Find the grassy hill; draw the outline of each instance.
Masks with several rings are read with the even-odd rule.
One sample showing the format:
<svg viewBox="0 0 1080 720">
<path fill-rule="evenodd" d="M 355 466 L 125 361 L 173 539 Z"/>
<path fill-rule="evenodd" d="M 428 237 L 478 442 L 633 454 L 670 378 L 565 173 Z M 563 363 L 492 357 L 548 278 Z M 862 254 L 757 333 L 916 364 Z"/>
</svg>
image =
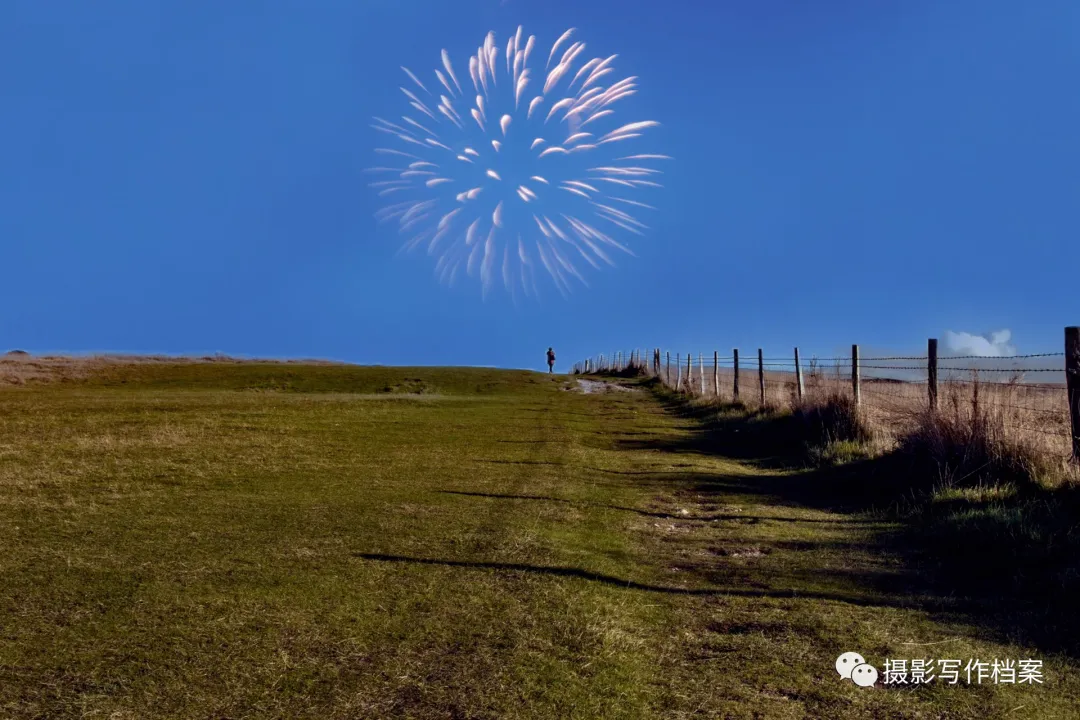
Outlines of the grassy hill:
<svg viewBox="0 0 1080 720">
<path fill-rule="evenodd" d="M 881 516 L 845 513 L 801 501 L 789 489 L 812 480 L 804 473 L 703 450 L 698 420 L 677 412 L 643 381 L 583 393 L 568 377 L 486 369 L 368 368 L 323 363 L 109 362 L 0 389 L 0 716 L 18 718 L 690 718 L 902 718 L 1075 717 L 1080 698 L 1078 662 L 1070 651 L 1018 644 L 1007 628 L 982 622 L 947 594 L 912 582 L 920 570 L 896 548 L 899 526 Z M 862 688 L 839 679 L 833 663 L 845 651 L 858 651 L 882 671 L 885 658 L 1043 659 L 1042 685 L 959 684 Z"/>
</svg>

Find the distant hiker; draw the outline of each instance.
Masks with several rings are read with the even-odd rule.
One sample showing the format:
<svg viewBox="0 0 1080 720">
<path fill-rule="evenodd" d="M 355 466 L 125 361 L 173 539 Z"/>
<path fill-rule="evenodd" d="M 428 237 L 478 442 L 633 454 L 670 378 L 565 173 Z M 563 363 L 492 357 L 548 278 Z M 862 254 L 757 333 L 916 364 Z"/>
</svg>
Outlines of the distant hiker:
<svg viewBox="0 0 1080 720">
<path fill-rule="evenodd" d="M 556 357 L 555 353 L 550 346 L 547 351 L 547 362 L 549 369 L 549 373 L 552 373 Z"/>
</svg>

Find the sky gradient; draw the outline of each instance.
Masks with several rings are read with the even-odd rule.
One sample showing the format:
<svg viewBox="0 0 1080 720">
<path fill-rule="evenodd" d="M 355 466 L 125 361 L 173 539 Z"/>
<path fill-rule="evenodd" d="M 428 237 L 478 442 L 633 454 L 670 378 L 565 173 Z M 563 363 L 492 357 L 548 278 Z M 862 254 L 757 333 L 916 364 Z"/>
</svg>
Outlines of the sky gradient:
<svg viewBox="0 0 1080 720">
<path fill-rule="evenodd" d="M 0 310 L 0 349 L 335 358 L 365 364 L 543 366 L 545 348 L 555 346 L 562 366 L 587 355 L 644 346 L 697 351 L 764 348 L 767 355 L 833 353 L 852 344 L 897 351 L 921 350 L 927 337 L 998 339 L 1015 352 L 1060 352 L 1063 325 L 1080 323 L 1075 278 L 1080 180 L 1079 5 L 1071 0 L 930 2 L 524 2 L 513 0 L 126 1 L 8 0 L 0 27 L 0 233 L 7 301 Z M 617 257 L 617 267 L 585 274 L 590 287 L 513 304 L 500 292 L 484 300 L 476 280 L 440 286 L 426 254 L 398 255 L 401 238 L 373 217 L 382 204 L 365 173 L 383 139 L 370 126 L 372 116 L 399 117 L 408 110 L 400 65 L 433 75 L 445 47 L 459 66 L 492 29 L 502 46 L 519 25 L 536 37 L 541 55 L 570 26 L 592 56 L 618 54 L 616 78 L 637 75 L 640 91 L 619 110 L 628 120 L 659 120 L 635 152 L 670 154 L 645 237 L 628 237 L 636 257 Z"/>
</svg>

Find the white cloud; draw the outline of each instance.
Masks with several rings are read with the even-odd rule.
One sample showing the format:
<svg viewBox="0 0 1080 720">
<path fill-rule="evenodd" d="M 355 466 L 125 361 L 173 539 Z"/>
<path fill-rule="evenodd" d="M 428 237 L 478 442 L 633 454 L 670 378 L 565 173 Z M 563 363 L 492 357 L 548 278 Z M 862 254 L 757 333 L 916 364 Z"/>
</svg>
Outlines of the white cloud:
<svg viewBox="0 0 1080 720">
<path fill-rule="evenodd" d="M 984 336 L 963 332 L 946 331 L 944 338 L 945 348 L 949 354 L 960 355 L 968 355 L 984 357 L 1000 357 L 1017 355 L 1016 348 L 1009 343 L 1011 336 L 1011 330 L 1003 329 Z"/>
</svg>

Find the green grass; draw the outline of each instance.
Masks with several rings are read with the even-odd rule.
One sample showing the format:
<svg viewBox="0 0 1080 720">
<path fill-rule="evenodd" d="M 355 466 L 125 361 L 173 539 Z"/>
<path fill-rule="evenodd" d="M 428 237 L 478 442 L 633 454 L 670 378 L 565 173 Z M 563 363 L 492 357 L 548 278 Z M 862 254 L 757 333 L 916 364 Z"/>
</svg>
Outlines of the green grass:
<svg viewBox="0 0 1080 720">
<path fill-rule="evenodd" d="M 790 491 L 813 475 L 774 467 L 749 444 L 722 455 L 699 444 L 703 427 L 634 380 L 637 391 L 584 395 L 565 390 L 566 378 L 512 371 L 216 364 L 109 367 L 89 379 L 0 390 L 0 718 L 660 718 L 1075 717 L 1080 695 L 1075 654 L 1024 644 L 912 580 L 913 567 L 892 541 L 905 527 L 892 519 L 826 509 Z M 862 689 L 837 679 L 832 662 L 851 649 L 880 666 L 885 657 L 1040 658 L 1046 662 L 1046 685 Z"/>
</svg>

